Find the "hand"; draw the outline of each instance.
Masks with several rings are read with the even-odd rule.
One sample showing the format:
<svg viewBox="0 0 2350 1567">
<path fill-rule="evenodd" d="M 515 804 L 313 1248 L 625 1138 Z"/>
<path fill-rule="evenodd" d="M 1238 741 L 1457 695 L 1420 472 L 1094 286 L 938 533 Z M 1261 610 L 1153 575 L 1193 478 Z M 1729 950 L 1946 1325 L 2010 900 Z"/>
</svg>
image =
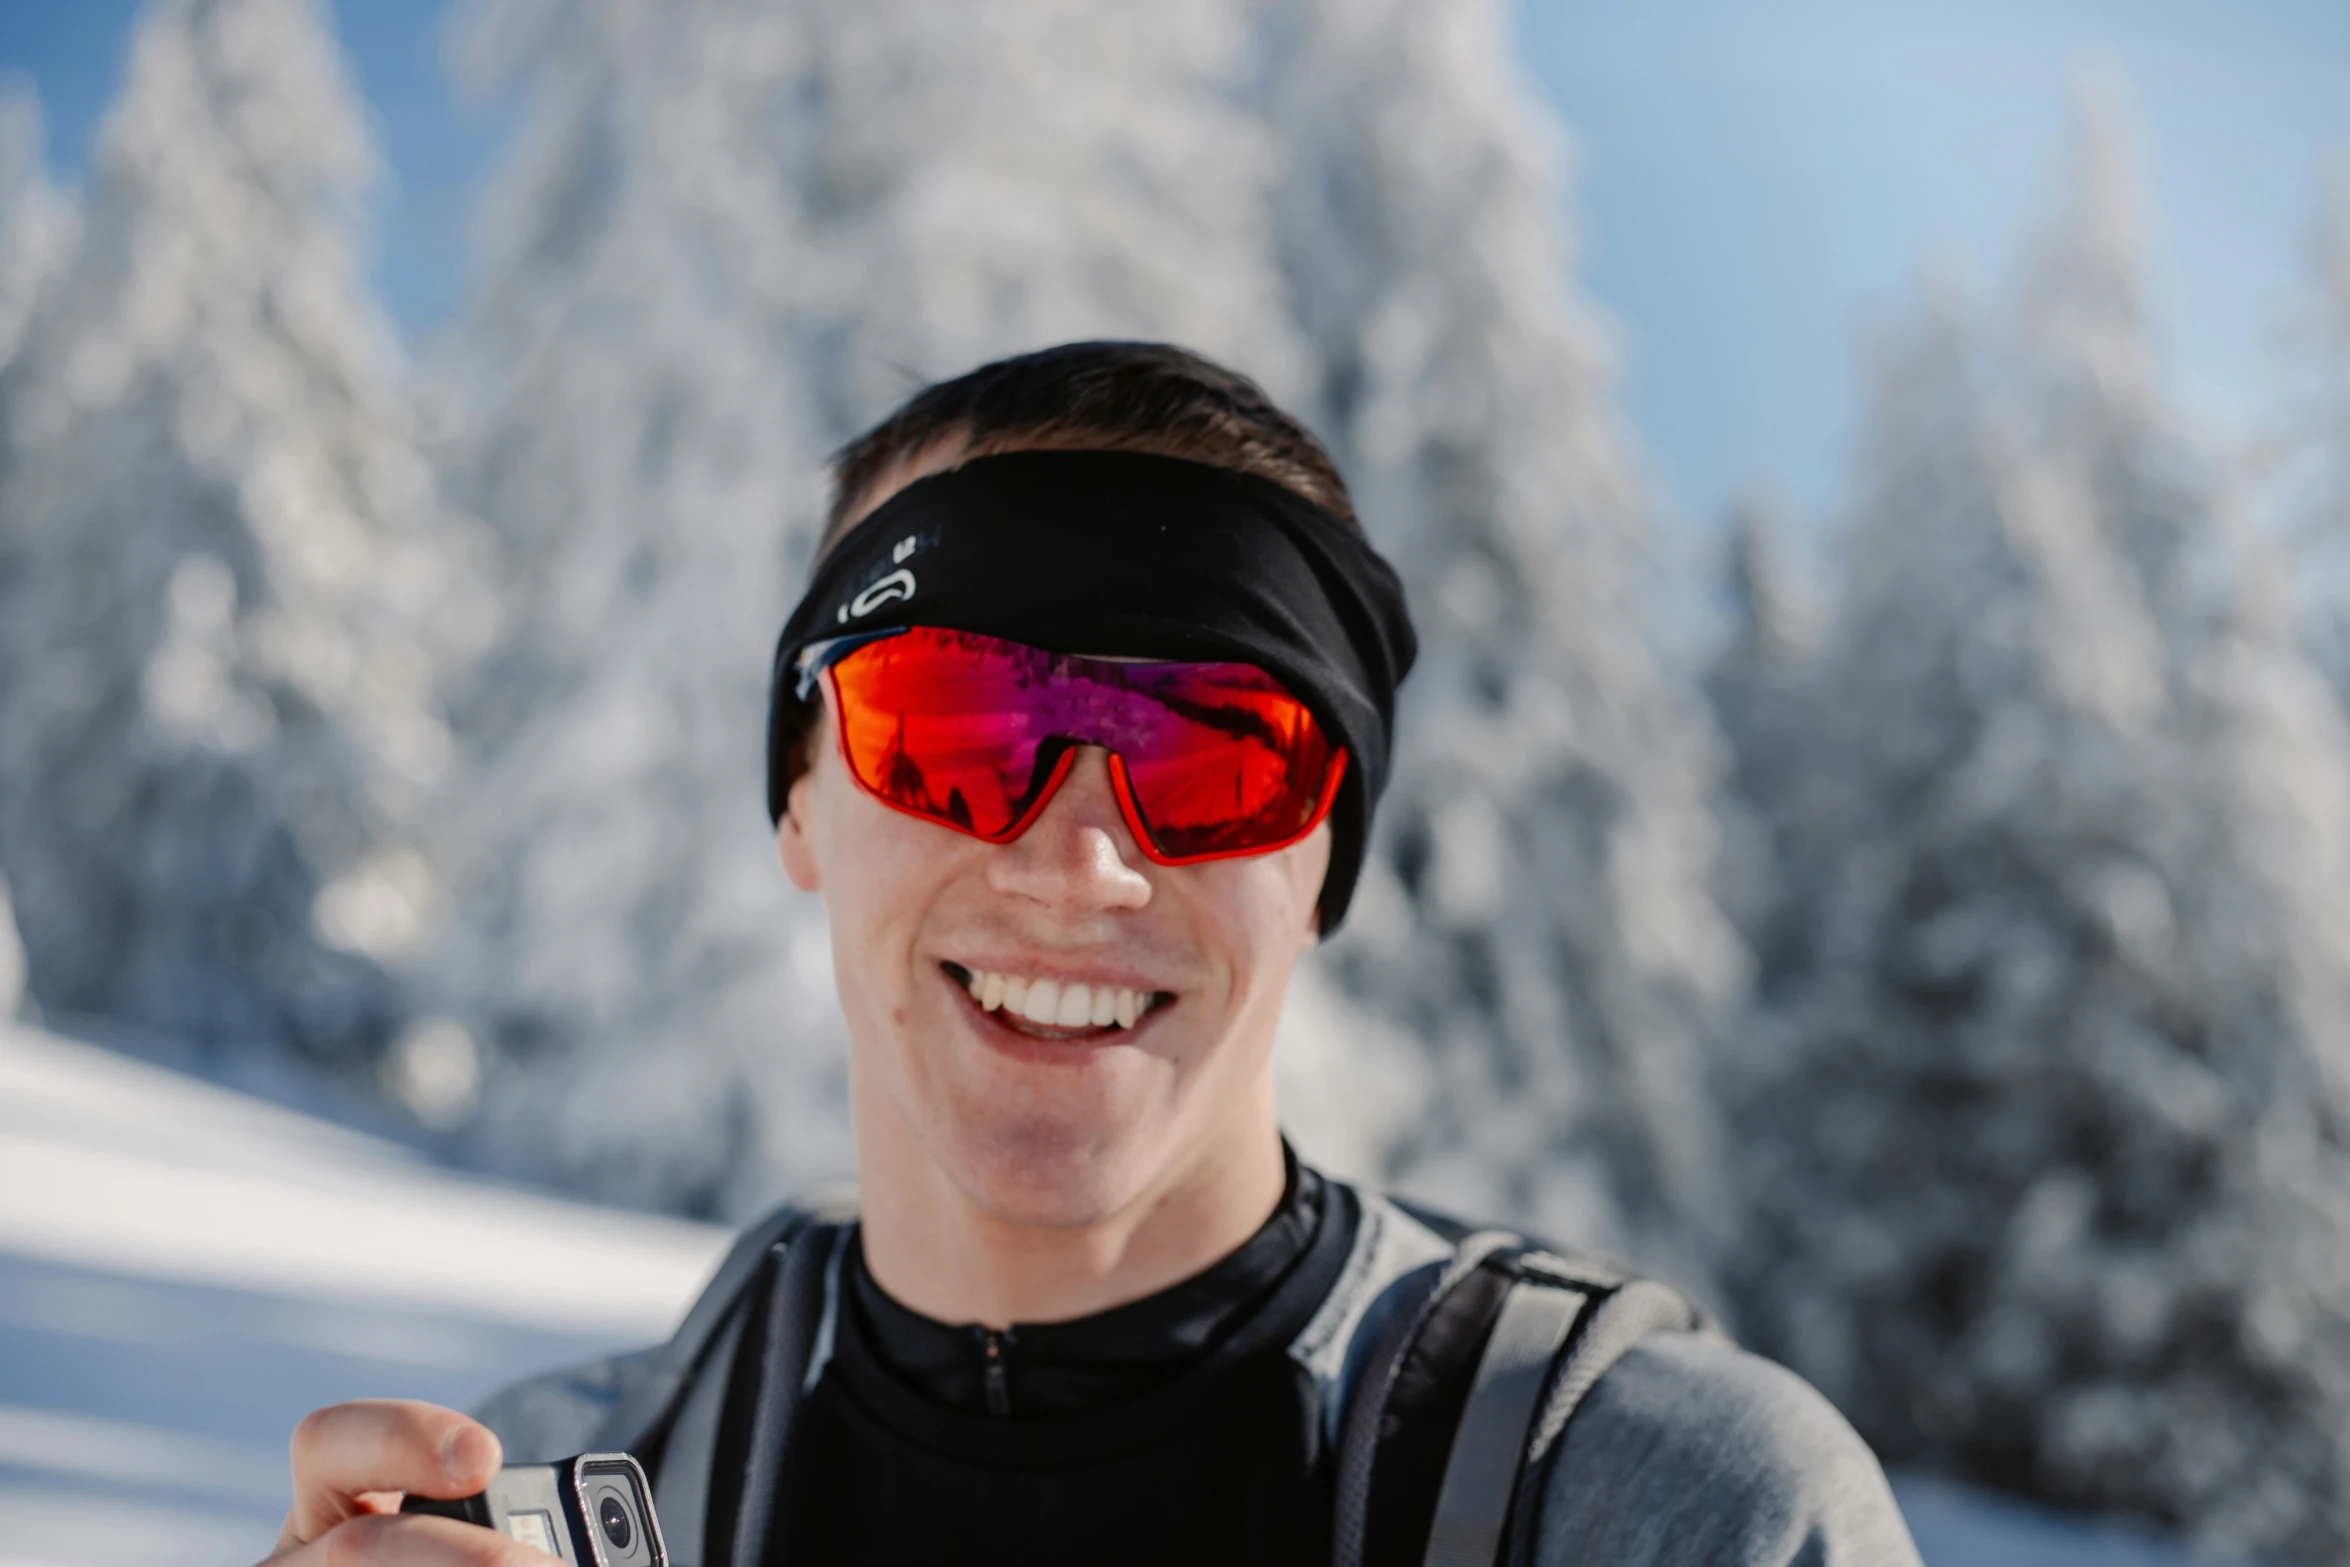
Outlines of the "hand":
<svg viewBox="0 0 2350 1567">
<path fill-rule="evenodd" d="M 362 1400 L 315 1410 L 298 1425 L 291 1442 L 293 1501 L 275 1551 L 263 1567 L 546 1567 L 554 1558 L 486 1528 L 449 1519 L 397 1514 L 404 1492 L 441 1500 L 469 1496 L 482 1491 L 503 1464 L 500 1443 L 487 1428 L 455 1411 L 416 1401 Z"/>
</svg>

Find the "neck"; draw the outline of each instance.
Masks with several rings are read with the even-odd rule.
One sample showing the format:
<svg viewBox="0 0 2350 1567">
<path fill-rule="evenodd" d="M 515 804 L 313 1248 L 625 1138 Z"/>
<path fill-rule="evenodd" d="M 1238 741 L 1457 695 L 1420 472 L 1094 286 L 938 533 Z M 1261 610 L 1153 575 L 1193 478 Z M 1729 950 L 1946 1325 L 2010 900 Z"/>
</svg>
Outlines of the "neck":
<svg viewBox="0 0 2350 1567">
<path fill-rule="evenodd" d="M 872 1277 L 894 1299 L 935 1321 L 993 1326 L 1070 1320 L 1137 1300 L 1206 1269 L 1243 1245 L 1278 1208 L 1287 1179 L 1268 1079 L 1251 1113 L 1234 1114 L 1218 1134 L 1097 1215 L 1072 1223 L 1023 1222 L 974 1198 L 894 1114 L 857 1115 L 863 1244 Z"/>
</svg>

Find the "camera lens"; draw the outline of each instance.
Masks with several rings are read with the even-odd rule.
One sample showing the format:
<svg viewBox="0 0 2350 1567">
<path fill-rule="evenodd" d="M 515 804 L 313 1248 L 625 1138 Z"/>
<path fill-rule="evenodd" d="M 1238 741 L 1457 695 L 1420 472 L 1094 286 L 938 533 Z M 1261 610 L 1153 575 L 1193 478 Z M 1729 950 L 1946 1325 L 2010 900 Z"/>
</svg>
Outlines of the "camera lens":
<svg viewBox="0 0 2350 1567">
<path fill-rule="evenodd" d="M 630 1547 L 634 1531 L 628 1510 L 617 1493 L 606 1492 L 598 1503 L 598 1520 L 603 1533 L 614 1549 L 624 1551 Z"/>
</svg>

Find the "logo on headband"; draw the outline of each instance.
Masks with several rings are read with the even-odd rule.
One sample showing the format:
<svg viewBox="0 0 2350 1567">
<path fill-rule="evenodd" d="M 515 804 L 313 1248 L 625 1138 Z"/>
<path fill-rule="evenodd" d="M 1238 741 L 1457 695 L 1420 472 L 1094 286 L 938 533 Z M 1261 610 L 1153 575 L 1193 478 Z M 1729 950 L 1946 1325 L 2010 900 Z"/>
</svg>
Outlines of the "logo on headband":
<svg viewBox="0 0 2350 1567">
<path fill-rule="evenodd" d="M 850 603 L 839 608 L 837 622 L 843 624 L 854 618 L 863 618 L 890 602 L 910 600 L 916 592 L 916 578 L 901 564 L 899 568 L 863 589 Z M 892 562 L 903 563 L 917 548 L 916 537 L 908 536 L 892 549 Z"/>
</svg>

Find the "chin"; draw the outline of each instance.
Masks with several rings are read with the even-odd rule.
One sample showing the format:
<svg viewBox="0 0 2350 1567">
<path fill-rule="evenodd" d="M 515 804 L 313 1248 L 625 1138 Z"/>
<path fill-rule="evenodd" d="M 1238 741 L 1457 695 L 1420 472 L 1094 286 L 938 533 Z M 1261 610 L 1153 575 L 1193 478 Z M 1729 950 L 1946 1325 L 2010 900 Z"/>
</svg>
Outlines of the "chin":
<svg viewBox="0 0 2350 1567">
<path fill-rule="evenodd" d="M 931 1155 L 968 1200 L 1005 1223 L 1027 1228 L 1060 1229 L 1092 1225 L 1121 1211 L 1151 1187 L 1172 1147 L 1179 1142 L 1180 1094 L 1170 1061 L 1138 1049 L 1049 1047 L 1035 1060 L 969 1036 L 967 1018 L 964 1039 L 918 1063 L 903 1082 Z M 929 1037 L 955 1039 L 951 1024 Z"/>
<path fill-rule="evenodd" d="M 1101 1222 L 1131 1203 L 1147 1184 L 1148 1162 L 1135 1138 L 1106 1134 L 1098 1121 L 1078 1126 L 1046 1118 L 1024 1118 L 973 1129 L 956 1137 L 946 1160 L 957 1184 L 974 1204 L 1005 1223 L 1033 1229 L 1070 1229 Z"/>
</svg>

